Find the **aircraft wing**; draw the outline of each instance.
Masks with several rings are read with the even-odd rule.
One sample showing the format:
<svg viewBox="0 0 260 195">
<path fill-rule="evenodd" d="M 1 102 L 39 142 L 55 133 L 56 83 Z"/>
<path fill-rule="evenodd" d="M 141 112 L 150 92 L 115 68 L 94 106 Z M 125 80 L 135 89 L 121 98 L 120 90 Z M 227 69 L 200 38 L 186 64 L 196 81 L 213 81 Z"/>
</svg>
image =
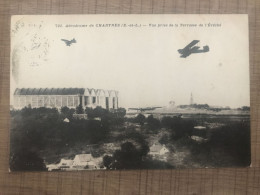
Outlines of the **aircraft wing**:
<svg viewBox="0 0 260 195">
<path fill-rule="evenodd" d="M 154 110 L 158 108 L 163 108 L 161 107 L 149 107 L 145 108 L 142 108 L 143 111 L 152 110 Z"/>
<path fill-rule="evenodd" d="M 71 45 L 71 41 L 65 40 L 66 39 L 62 39 L 60 40 L 64 41 L 67 46 L 70 46 Z"/>
<path fill-rule="evenodd" d="M 140 108 L 128 108 L 128 110 L 140 110 Z"/>
<path fill-rule="evenodd" d="M 192 49 L 192 53 L 204 53 L 209 51 L 209 47 L 208 46 L 204 46 L 203 49 L 201 49 L 195 48 L 193 51 Z"/>
<path fill-rule="evenodd" d="M 200 41 L 198 40 L 193 40 L 192 42 L 188 44 L 184 49 L 183 47 L 183 50 L 187 50 L 191 47 L 198 43 Z"/>
<path fill-rule="evenodd" d="M 191 54 L 189 53 L 185 53 L 180 56 L 181 58 L 185 58 Z"/>
<path fill-rule="evenodd" d="M 60 39 L 66 43 L 70 42 L 69 41 L 65 39 Z"/>
</svg>

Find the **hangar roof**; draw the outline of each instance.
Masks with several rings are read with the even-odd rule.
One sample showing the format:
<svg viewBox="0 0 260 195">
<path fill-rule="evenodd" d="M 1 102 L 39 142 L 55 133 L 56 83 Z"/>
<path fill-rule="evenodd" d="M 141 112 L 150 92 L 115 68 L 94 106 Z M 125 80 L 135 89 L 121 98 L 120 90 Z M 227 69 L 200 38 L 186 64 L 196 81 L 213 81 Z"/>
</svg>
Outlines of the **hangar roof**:
<svg viewBox="0 0 260 195">
<path fill-rule="evenodd" d="M 94 92 L 95 94 L 91 94 L 94 95 L 96 95 L 95 90 L 94 89 L 82 88 L 16 88 L 14 95 L 84 95 L 86 89 L 87 90 L 90 92 Z M 116 90 L 115 93 L 118 93 Z M 112 91 L 114 90 L 109 90 Z"/>
<path fill-rule="evenodd" d="M 85 90 L 84 88 L 17 88 L 14 93 L 14 95 L 79 95 L 77 94 L 83 95 Z"/>
</svg>

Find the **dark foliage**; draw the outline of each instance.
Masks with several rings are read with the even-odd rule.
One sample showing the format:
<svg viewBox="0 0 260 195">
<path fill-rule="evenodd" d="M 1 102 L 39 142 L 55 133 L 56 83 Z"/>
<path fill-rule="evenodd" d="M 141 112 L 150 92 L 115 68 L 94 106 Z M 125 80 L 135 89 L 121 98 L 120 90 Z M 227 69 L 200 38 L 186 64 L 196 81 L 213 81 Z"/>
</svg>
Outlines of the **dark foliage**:
<svg viewBox="0 0 260 195">
<path fill-rule="evenodd" d="M 15 153 L 11 154 L 10 159 L 10 167 L 11 171 L 45 171 L 47 170 L 45 165 L 43 159 L 38 156 L 37 153 L 24 151 L 22 151 Z"/>
<path fill-rule="evenodd" d="M 153 117 L 153 115 L 149 115 L 146 120 L 147 122 L 148 128 L 151 130 L 155 130 L 159 128 L 160 128 L 160 126 L 161 124 L 159 120 Z"/>
<path fill-rule="evenodd" d="M 246 106 L 244 106 L 240 108 L 237 109 L 239 110 L 246 111 L 250 111 L 250 107 Z"/>
<path fill-rule="evenodd" d="M 211 137 L 209 141 L 205 143 L 200 143 L 193 142 L 189 144 L 193 157 L 193 161 L 198 161 L 201 165 L 210 166 L 248 166 L 250 163 L 250 127 L 249 122 L 241 122 L 237 123 L 231 124 L 220 128 L 212 132 Z"/>
<path fill-rule="evenodd" d="M 65 106 L 66 107 L 62 107 L 60 111 L 63 118 L 69 118 L 67 119 L 72 120 L 73 116 L 73 114 L 77 111 L 75 109 L 71 108 L 71 109 Z"/>
<path fill-rule="evenodd" d="M 128 130 L 125 134 L 118 137 L 118 141 L 125 142 L 121 145 L 121 149 L 114 152 L 113 156 L 105 156 L 103 159 L 104 166 L 108 169 L 137 169 L 158 168 L 171 168 L 173 167 L 168 164 L 160 161 L 155 161 L 152 159 L 148 158 L 149 147 L 148 144 L 143 135 L 138 132 L 134 130 Z"/>
<path fill-rule="evenodd" d="M 145 152 L 140 148 L 136 147 L 132 142 L 126 142 L 121 145 L 121 149 L 120 150 L 116 150 L 113 156 L 107 156 L 107 155 L 103 158 L 103 162 L 104 166 L 108 169 L 167 169 L 174 168 L 174 166 L 173 166 L 168 163 L 157 160 L 155 160 L 147 156 L 147 154 L 149 150 Z"/>
<path fill-rule="evenodd" d="M 163 127 L 170 128 L 171 130 L 171 138 L 175 140 L 179 139 L 186 136 L 191 136 L 195 122 L 190 120 L 185 120 L 179 117 L 163 117 L 161 123 Z"/>
<path fill-rule="evenodd" d="M 113 109 L 109 111 L 115 116 L 119 118 L 124 118 L 126 114 L 126 109 L 124 108 L 120 108 L 116 109 Z"/>
<path fill-rule="evenodd" d="M 149 151 L 149 147 L 147 141 L 146 141 L 144 136 L 138 132 L 134 130 L 130 130 L 126 131 L 124 135 L 121 135 L 117 137 L 117 140 L 120 141 L 127 140 L 131 140 L 134 144 L 135 142 L 135 146 L 137 146 L 140 151 L 142 155 L 147 155 L 147 154 Z"/>
<path fill-rule="evenodd" d="M 58 155 L 68 151 L 70 147 L 78 143 L 91 144 L 96 144 L 105 141 L 108 137 L 111 122 L 107 119 L 103 117 L 101 121 L 97 120 L 79 120 L 71 118 L 69 123 L 64 122 L 64 116 L 70 116 L 73 112 L 69 109 L 63 108 L 60 114 L 56 109 L 42 108 L 25 108 L 12 114 L 11 140 L 11 154 L 20 154 L 22 150 L 25 153 L 39 153 L 40 151 L 42 157 L 50 156 L 50 154 L 55 154 L 58 158 Z M 23 158 L 19 157 L 20 159 L 24 160 Z"/>
<path fill-rule="evenodd" d="M 107 169 L 137 169 L 144 168 L 144 163 L 143 159 L 147 154 L 149 150 L 149 146 L 148 148 L 148 151 L 144 151 L 144 148 L 136 146 L 136 142 L 135 144 L 131 142 L 127 141 L 121 145 L 121 149 L 114 152 L 113 156 L 105 156 L 103 159 L 103 163 L 106 168 L 107 166 Z"/>
<path fill-rule="evenodd" d="M 135 122 L 141 124 L 139 125 L 143 125 L 145 121 L 146 118 L 145 117 L 143 114 L 138 114 L 135 118 L 134 120 Z"/>
<path fill-rule="evenodd" d="M 112 169 L 113 163 L 113 158 L 111 156 L 105 155 L 103 158 L 103 163 L 107 170 L 108 169 Z"/>
<path fill-rule="evenodd" d="M 185 109 L 185 108 L 189 108 L 204 109 L 208 109 L 211 107 L 207 104 L 193 104 L 189 105 L 181 105 L 178 107 Z"/>
<path fill-rule="evenodd" d="M 209 110 L 217 112 L 224 110 L 230 110 L 230 107 L 220 108 L 218 108 L 212 107 L 207 104 L 192 104 L 190 105 L 180 105 L 179 107 L 183 109 L 190 108 L 200 109 Z"/>
<path fill-rule="evenodd" d="M 242 123 L 231 124 L 221 128 L 212 134 L 210 144 L 214 147 L 222 147 L 228 154 L 233 156 L 235 160 L 233 161 L 241 163 L 241 165 L 249 165 L 250 161 L 250 126 L 249 122 L 240 122 Z"/>
<path fill-rule="evenodd" d="M 114 154 L 113 155 L 113 161 L 114 159 L 113 168 L 116 169 L 135 169 L 140 167 L 142 160 L 143 153 L 139 150 L 130 142 L 126 142 L 121 145 L 121 150 L 116 150 Z"/>
<path fill-rule="evenodd" d="M 169 139 L 167 135 L 163 135 L 159 140 L 159 143 L 162 144 L 167 144 L 169 141 Z"/>
<path fill-rule="evenodd" d="M 85 112 L 87 114 L 89 119 L 101 118 L 102 126 L 106 126 L 108 129 L 111 125 L 115 126 L 118 126 L 123 124 L 125 120 L 124 119 L 124 118 L 126 111 L 124 108 L 120 108 L 117 110 L 113 110 L 109 111 L 106 109 L 102 109 L 104 108 L 97 106 L 99 107 L 93 108 L 95 109 L 86 107 Z"/>
<path fill-rule="evenodd" d="M 103 107 L 98 106 L 97 107 L 93 109 L 93 108 L 86 107 L 85 112 L 88 116 L 88 118 L 95 118 L 99 117 L 100 118 L 107 117 L 109 115 L 109 111 L 105 109 L 101 108 Z"/>
<path fill-rule="evenodd" d="M 171 169 L 175 168 L 174 166 L 166 162 L 161 161 L 153 159 L 147 159 L 141 164 L 143 165 L 142 168 L 145 169 Z"/>
<path fill-rule="evenodd" d="M 84 114 L 84 110 L 81 104 L 80 105 L 76 107 L 76 114 Z"/>
</svg>

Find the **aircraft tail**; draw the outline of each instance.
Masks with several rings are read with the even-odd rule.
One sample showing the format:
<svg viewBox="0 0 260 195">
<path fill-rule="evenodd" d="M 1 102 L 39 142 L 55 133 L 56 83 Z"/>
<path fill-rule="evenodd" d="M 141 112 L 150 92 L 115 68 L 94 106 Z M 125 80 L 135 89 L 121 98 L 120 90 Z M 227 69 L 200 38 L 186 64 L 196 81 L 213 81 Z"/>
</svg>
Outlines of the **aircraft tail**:
<svg viewBox="0 0 260 195">
<path fill-rule="evenodd" d="M 203 47 L 204 52 L 208 52 L 209 50 L 209 45 L 208 47 L 207 45 Z"/>
<path fill-rule="evenodd" d="M 178 49 L 178 52 L 181 54 L 183 54 L 183 49 Z"/>
</svg>

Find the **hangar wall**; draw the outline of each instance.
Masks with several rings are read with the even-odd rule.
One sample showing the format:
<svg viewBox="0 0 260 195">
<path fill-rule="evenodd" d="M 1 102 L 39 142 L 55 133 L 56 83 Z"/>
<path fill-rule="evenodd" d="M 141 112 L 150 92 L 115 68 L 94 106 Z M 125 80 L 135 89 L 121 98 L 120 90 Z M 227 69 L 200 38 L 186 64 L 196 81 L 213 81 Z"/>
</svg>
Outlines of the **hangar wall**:
<svg viewBox="0 0 260 195">
<path fill-rule="evenodd" d="M 45 107 L 52 108 L 60 108 L 66 106 L 70 108 L 75 108 L 81 104 L 84 107 L 90 107 L 94 108 L 98 106 L 107 109 L 118 109 L 118 91 L 112 90 L 95 89 L 83 88 L 17 88 L 14 93 L 14 103 L 13 107 L 16 109 L 20 109 L 30 105 L 33 108 Z"/>
</svg>

